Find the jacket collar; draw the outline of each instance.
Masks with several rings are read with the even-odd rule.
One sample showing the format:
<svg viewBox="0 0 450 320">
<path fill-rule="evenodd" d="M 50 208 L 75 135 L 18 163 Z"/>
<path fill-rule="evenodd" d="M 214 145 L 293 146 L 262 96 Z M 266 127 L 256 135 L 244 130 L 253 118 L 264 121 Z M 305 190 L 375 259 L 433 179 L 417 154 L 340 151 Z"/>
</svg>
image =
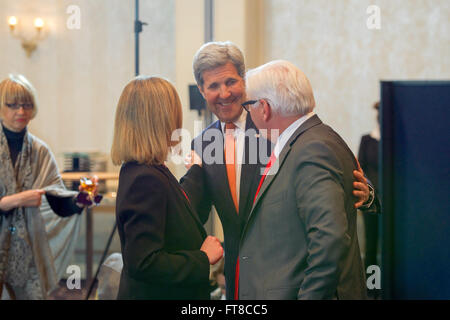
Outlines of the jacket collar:
<svg viewBox="0 0 450 320">
<path fill-rule="evenodd" d="M 286 159 L 290 151 L 292 146 L 296 141 L 304 132 L 317 125 L 322 124 L 322 122 L 316 114 L 303 123 L 294 133 L 288 141 L 282 150 L 279 156 L 274 163 L 271 168 L 267 175 L 255 200 L 251 211 L 249 217 L 250 218 L 256 207 L 266 191 L 278 173 Z"/>
</svg>

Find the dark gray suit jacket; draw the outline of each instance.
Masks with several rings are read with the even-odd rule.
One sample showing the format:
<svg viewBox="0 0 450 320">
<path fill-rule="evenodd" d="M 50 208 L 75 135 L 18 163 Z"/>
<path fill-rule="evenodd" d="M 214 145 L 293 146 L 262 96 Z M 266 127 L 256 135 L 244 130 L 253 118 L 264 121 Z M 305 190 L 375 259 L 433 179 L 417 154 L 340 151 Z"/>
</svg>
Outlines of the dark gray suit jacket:
<svg viewBox="0 0 450 320">
<path fill-rule="evenodd" d="M 299 127 L 282 150 L 272 169 L 279 168 L 275 174 L 267 176 L 256 199 L 242 234 L 240 242 L 239 259 L 240 266 L 239 287 L 239 299 L 364 299 L 366 295 L 364 274 L 357 237 L 355 200 L 352 194 L 353 172 L 356 167 L 355 157 L 342 138 L 315 115 L 309 119 Z"/>
</svg>

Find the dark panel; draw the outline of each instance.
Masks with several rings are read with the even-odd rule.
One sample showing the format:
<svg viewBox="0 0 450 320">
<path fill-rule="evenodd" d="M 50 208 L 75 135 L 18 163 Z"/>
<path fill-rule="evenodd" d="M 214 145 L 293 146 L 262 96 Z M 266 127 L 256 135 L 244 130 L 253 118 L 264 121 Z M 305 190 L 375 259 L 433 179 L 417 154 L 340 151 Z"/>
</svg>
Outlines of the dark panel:
<svg viewBox="0 0 450 320">
<path fill-rule="evenodd" d="M 382 136 L 381 151 L 381 171 L 383 211 L 383 282 L 385 297 L 397 299 L 450 299 L 450 203 L 449 199 L 450 189 L 450 137 L 449 133 L 450 107 L 450 82 L 431 82 L 382 82 L 381 89 Z"/>
</svg>

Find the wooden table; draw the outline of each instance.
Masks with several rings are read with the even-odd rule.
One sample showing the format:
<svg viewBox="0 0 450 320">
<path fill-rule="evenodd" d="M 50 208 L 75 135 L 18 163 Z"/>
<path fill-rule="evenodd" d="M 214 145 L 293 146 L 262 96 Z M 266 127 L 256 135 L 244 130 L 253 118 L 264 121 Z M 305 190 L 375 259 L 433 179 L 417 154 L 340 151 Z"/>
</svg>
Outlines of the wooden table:
<svg viewBox="0 0 450 320">
<path fill-rule="evenodd" d="M 118 180 L 119 176 L 119 174 L 118 173 L 106 172 L 62 172 L 61 175 L 62 179 L 68 181 L 77 181 L 84 177 L 91 177 L 95 175 L 100 179 L 98 180 Z"/>
</svg>

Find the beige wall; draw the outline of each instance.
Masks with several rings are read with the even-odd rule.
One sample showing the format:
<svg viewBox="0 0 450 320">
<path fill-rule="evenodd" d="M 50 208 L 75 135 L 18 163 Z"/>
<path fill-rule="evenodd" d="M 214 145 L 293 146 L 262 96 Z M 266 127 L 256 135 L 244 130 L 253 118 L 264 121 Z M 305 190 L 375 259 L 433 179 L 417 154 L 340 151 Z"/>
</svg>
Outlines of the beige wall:
<svg viewBox="0 0 450 320">
<path fill-rule="evenodd" d="M 188 1 L 182 0 L 175 0 L 175 59 L 176 85 L 183 107 L 183 126 L 190 134 L 192 139 L 194 136 L 194 127 L 196 120 L 198 125 L 203 122 L 197 111 L 189 111 L 189 97 L 188 84 L 195 84 L 192 68 L 192 60 L 195 53 L 204 41 L 204 0 L 192 0 Z M 170 161 L 169 166 L 174 175 L 180 178 L 186 171 L 183 165 L 176 165 Z M 190 150 L 190 139 L 183 139 L 184 150 Z M 201 130 L 200 125 L 197 130 Z"/>
<path fill-rule="evenodd" d="M 370 105 L 379 98 L 379 79 L 450 79 L 450 2 L 446 0 L 425 1 L 421 0 L 336 0 L 215 0 L 215 40 L 231 40 L 241 47 L 245 54 L 247 67 L 252 68 L 274 59 L 286 59 L 292 61 L 304 71 L 310 79 L 315 92 L 318 114 L 342 135 L 356 154 L 361 135 L 372 130 L 375 124 L 375 114 Z M 121 90 L 134 75 L 134 0 L 1 0 L 0 25 L 0 78 L 5 78 L 8 73 L 21 73 L 27 76 L 37 88 L 41 109 L 29 129 L 49 144 L 61 164 L 63 151 L 96 151 L 110 153 L 115 109 Z M 193 138 L 196 121 L 201 120 L 196 111 L 189 111 L 188 84 L 195 83 L 192 73 L 192 57 L 204 41 L 204 0 L 141 0 L 140 19 L 149 23 L 141 35 L 141 74 L 156 74 L 166 77 L 174 83 L 181 97 L 184 115 L 183 124 Z M 26 29 L 36 15 L 46 20 L 48 34 L 31 58 L 27 58 L 17 39 L 11 37 L 6 21 L 9 15 L 15 15 L 22 19 L 22 27 Z M 373 3 L 381 8 L 381 30 L 368 30 L 366 9 Z M 69 5 L 77 5 L 81 10 L 81 30 L 70 30 L 65 26 L 69 16 L 66 12 Z M 169 167 L 178 178 L 186 172 L 183 166 L 171 163 Z M 220 223 L 215 216 L 214 233 L 223 239 Z"/>
<path fill-rule="evenodd" d="M 4 78 L 10 73 L 22 73 L 36 86 L 40 103 L 39 115 L 30 124 L 30 131 L 47 142 L 59 160 L 63 151 L 97 151 L 109 153 L 112 137 L 115 108 L 122 89 L 129 80 L 134 77 L 134 1 L 114 0 L 42 0 L 38 1 L 20 0 L 2 0 L 0 16 L 0 78 Z M 141 36 L 141 74 L 154 74 L 161 75 L 175 82 L 175 0 L 153 0 L 141 2 L 141 20 L 149 22 Z M 18 15 L 24 29 L 36 15 L 44 18 L 47 24 L 48 37 L 39 44 L 38 48 L 29 59 L 17 39 L 11 37 L 6 21 L 9 15 Z M 77 5 L 81 10 L 81 25 L 79 30 L 71 30 L 67 28 L 66 23 L 69 16 L 66 12 L 68 5 Z"/>
<path fill-rule="evenodd" d="M 446 0 L 425 1 L 421 0 L 341 0 L 337 1 L 321 0 L 264 0 L 264 60 L 283 59 L 290 60 L 303 70 L 311 81 L 315 94 L 317 106 L 316 111 L 322 119 L 338 131 L 351 147 L 357 153 L 361 135 L 371 131 L 375 124 L 375 112 L 370 108 L 379 97 L 379 80 L 450 79 L 450 2 Z M 370 14 L 366 14 L 367 7 L 373 4 L 381 8 L 381 30 L 369 30 L 365 25 Z"/>
<path fill-rule="evenodd" d="M 360 136 L 374 128 L 376 115 L 371 109 L 372 103 L 379 98 L 379 79 L 448 79 L 450 75 L 450 2 L 446 0 L 422 1 L 378 0 L 373 2 L 365 0 L 316 1 L 296 0 L 216 0 L 215 40 L 230 40 L 238 44 L 245 52 L 248 66 L 253 67 L 273 59 L 288 59 L 298 65 L 311 80 L 317 100 L 317 113 L 340 133 L 356 153 Z M 35 84 L 40 98 L 40 112 L 31 125 L 31 131 L 48 143 L 59 159 L 63 151 L 79 150 L 109 152 L 112 136 L 114 112 L 119 95 L 124 86 L 134 75 L 134 1 L 114 0 L 2 0 L 0 35 L 0 77 L 5 78 L 8 73 L 23 73 Z M 157 74 L 166 77 L 175 83 L 182 99 L 184 111 L 184 126 L 194 136 L 194 121 L 200 120 L 196 112 L 188 110 L 187 84 L 195 82 L 192 73 L 192 56 L 203 42 L 203 0 L 141 0 L 141 19 L 149 23 L 141 35 L 141 74 Z M 10 14 L 21 18 L 24 29 L 37 14 L 46 20 L 48 34 L 31 58 L 27 58 L 17 39 L 11 37 L 5 21 Z M 381 8 L 381 30 L 368 30 L 366 9 L 372 3 Z M 69 16 L 66 12 L 68 5 L 78 5 L 81 10 L 81 30 L 70 30 L 65 26 Z M 183 166 L 174 166 L 175 175 L 180 176 L 184 171 Z"/>
</svg>

